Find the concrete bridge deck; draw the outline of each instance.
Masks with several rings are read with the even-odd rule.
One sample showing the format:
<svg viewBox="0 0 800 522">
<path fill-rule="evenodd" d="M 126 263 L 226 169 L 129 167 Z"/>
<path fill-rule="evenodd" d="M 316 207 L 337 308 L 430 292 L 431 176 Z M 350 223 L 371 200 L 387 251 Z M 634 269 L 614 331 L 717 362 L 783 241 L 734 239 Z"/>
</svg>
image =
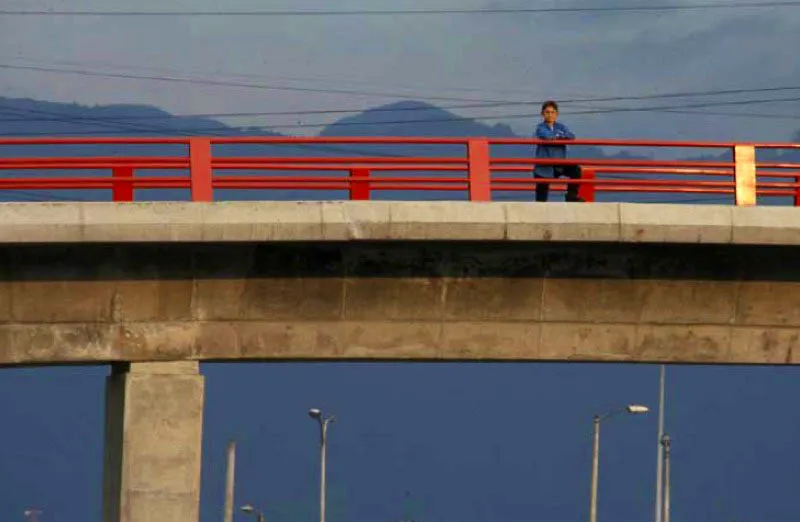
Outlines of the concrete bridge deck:
<svg viewBox="0 0 800 522">
<path fill-rule="evenodd" d="M 439 202 L 340 202 L 228 202 L 206 203 L 153 202 L 139 203 L 5 203 L 0 206 L 0 244 L 41 243 L 71 243 L 204 242 L 421 240 L 514 241 L 563 241 L 780 245 L 800 245 L 800 211 L 793 207 L 651 204 L 618 203 L 566 204 Z"/>
<path fill-rule="evenodd" d="M 380 202 L 303 203 L 254 203 L 12 204 L 0 206 L 0 365 L 166 361 L 318 359 L 329 360 L 590 360 L 648 362 L 799 364 L 800 356 L 800 210 L 788 208 L 613 204 L 396 203 Z"/>
</svg>

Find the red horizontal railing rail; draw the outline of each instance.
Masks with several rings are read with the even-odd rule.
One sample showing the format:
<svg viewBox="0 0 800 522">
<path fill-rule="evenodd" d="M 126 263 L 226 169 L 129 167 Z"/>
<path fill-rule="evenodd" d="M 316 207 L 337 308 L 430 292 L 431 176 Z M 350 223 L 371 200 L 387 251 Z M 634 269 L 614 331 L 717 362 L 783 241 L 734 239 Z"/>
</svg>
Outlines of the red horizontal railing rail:
<svg viewBox="0 0 800 522">
<path fill-rule="evenodd" d="M 49 138 L 0 138 L 0 191 L 27 190 L 111 190 L 113 201 L 134 201 L 138 189 L 189 189 L 192 201 L 213 201 L 216 189 L 263 190 L 308 190 L 345 191 L 351 200 L 367 200 L 382 191 L 417 191 L 462 192 L 472 201 L 490 201 L 497 192 L 531 192 L 537 183 L 549 183 L 555 191 L 565 190 L 564 179 L 533 179 L 532 170 L 536 165 L 581 165 L 580 194 L 586 201 L 594 201 L 599 193 L 684 194 L 729 195 L 736 205 L 754 205 L 761 197 L 784 197 L 800 207 L 800 161 L 757 161 L 758 151 L 794 150 L 800 152 L 800 143 L 754 143 L 623 140 L 572 140 L 569 159 L 535 159 L 533 145 L 554 143 L 531 139 L 364 137 L 342 138 L 269 137 Z M 731 160 L 708 159 L 674 160 L 580 156 L 582 146 L 634 149 L 672 149 L 672 156 L 707 154 L 711 151 L 728 152 Z M 306 147 L 304 155 L 222 154 L 218 148 L 244 145 Z M 443 155 L 401 155 L 404 146 L 444 146 L 460 152 Z M 170 154 L 140 153 L 136 155 L 120 155 L 119 147 L 168 146 Z M 500 154 L 498 148 L 526 147 L 518 158 Z M 341 145 L 373 147 L 357 154 Z M 92 146 L 92 154 L 76 155 L 81 147 Z M 114 145 L 116 154 L 94 154 Z M 92 171 L 84 176 L 73 171 Z M 169 176 L 154 171 L 173 171 Z M 40 154 L 46 145 L 47 155 Z"/>
</svg>

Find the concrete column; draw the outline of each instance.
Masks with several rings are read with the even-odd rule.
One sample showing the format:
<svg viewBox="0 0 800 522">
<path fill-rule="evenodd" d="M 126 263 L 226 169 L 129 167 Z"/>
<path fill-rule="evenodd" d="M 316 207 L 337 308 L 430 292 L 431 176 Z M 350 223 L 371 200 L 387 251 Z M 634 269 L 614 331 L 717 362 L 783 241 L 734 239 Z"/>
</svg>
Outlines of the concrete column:
<svg viewBox="0 0 800 522">
<path fill-rule="evenodd" d="M 202 426 L 204 394 L 204 381 L 197 362 L 167 362 L 163 363 L 137 363 L 114 365 L 107 383 L 104 470 L 103 522 L 197 522 L 199 518 Z"/>
</svg>

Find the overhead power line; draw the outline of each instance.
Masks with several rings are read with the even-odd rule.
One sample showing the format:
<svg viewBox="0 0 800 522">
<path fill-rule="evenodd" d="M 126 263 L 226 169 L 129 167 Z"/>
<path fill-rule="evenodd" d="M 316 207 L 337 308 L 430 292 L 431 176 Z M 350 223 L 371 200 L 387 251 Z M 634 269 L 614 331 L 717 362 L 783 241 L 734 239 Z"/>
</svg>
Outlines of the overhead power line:
<svg viewBox="0 0 800 522">
<path fill-rule="evenodd" d="M 175 76 L 119 73 L 58 67 L 26 65 L 0 64 L 0 69 L 23 70 L 76 75 L 83 76 L 156 81 L 193 84 L 266 90 L 308 92 L 330 94 L 344 94 L 354 96 L 362 96 L 381 97 L 401 99 L 418 99 L 418 96 L 405 93 L 387 92 L 380 92 L 350 89 L 315 88 L 311 87 L 282 86 L 226 80 L 217 80 Z M 489 103 L 504 103 L 508 100 L 493 100 L 470 98 L 438 96 L 426 96 L 425 99 L 440 101 L 474 102 Z"/>
<path fill-rule="evenodd" d="M 736 113 L 717 111 L 693 110 L 664 110 L 658 112 L 681 114 L 688 114 L 718 116 L 728 117 L 747 118 L 781 120 L 796 120 L 800 121 L 800 115 L 766 113 L 736 112 Z"/>
<path fill-rule="evenodd" d="M 339 77 L 317 77 L 277 75 L 215 69 L 213 73 L 206 71 L 195 71 L 179 70 L 167 67 L 155 67 L 151 66 L 139 67 L 122 64 L 118 62 L 75 60 L 59 60 L 36 58 L 14 55 L 0 55 L 0 63 L 10 61 L 45 66 L 61 66 L 85 68 L 90 67 L 99 67 L 116 70 L 133 71 L 145 71 L 149 73 L 193 75 L 207 77 L 210 73 L 215 77 L 220 77 L 242 79 L 254 79 L 272 82 L 277 81 L 284 81 L 323 84 L 327 86 L 338 84 L 357 86 L 367 85 L 371 88 L 389 89 L 412 89 L 418 93 L 421 86 L 418 82 L 411 84 L 398 84 L 394 83 L 390 86 L 383 84 L 376 86 L 374 82 L 363 79 L 359 80 L 352 78 L 350 74 L 345 78 Z M 493 92 L 508 94 L 523 94 L 528 98 L 532 94 L 530 89 L 514 89 L 485 86 L 466 86 L 460 84 L 456 86 L 450 85 L 434 86 L 427 86 L 429 90 L 434 89 L 439 92 L 445 91 L 474 92 L 488 93 Z"/>
<path fill-rule="evenodd" d="M 119 134 L 121 130 L 150 131 L 151 132 L 162 131 L 174 134 L 190 135 L 200 133 L 223 133 L 238 129 L 222 125 L 211 127 L 188 129 L 176 129 L 168 125 L 161 125 L 128 123 L 123 117 L 117 120 L 67 115 L 57 112 L 36 110 L 12 109 L 13 113 L 27 112 L 35 114 L 52 114 L 62 121 L 86 125 L 111 126 L 118 127 L 120 130 L 100 131 L 74 131 L 62 134 L 69 135 Z M 347 127 L 365 127 L 385 125 L 400 125 L 442 123 L 473 120 L 477 122 L 482 121 L 538 118 L 539 112 L 529 112 L 501 115 L 459 116 L 423 119 L 403 119 L 365 122 L 351 121 L 340 122 L 333 124 L 322 122 L 294 124 L 282 124 L 248 127 L 269 131 L 324 127 L 328 126 Z M 698 109 L 727 106 L 754 105 L 770 103 L 800 102 L 800 97 L 788 97 L 772 99 L 755 99 L 715 102 L 715 101 L 639 107 L 616 107 L 569 111 L 570 116 L 633 112 L 649 112 L 682 113 L 687 109 Z M 42 133 L 15 133 L 14 136 L 38 135 Z M 0 106 L 0 111 L 9 111 Z"/>
<path fill-rule="evenodd" d="M 98 67 L 103 68 L 100 73 L 110 69 L 119 72 L 135 73 L 144 71 L 152 74 L 167 75 L 180 75 L 188 78 L 203 79 L 211 77 L 217 79 L 221 78 L 229 80 L 254 79 L 268 82 L 283 81 L 329 85 L 338 84 L 366 86 L 372 89 L 397 89 L 412 90 L 407 94 L 421 100 L 429 97 L 420 88 L 438 93 L 450 91 L 513 94 L 522 94 L 527 99 L 545 99 L 549 96 L 533 93 L 530 88 L 522 89 L 499 88 L 490 86 L 466 86 L 460 82 L 458 86 L 449 85 L 425 86 L 418 83 L 409 84 L 375 85 L 373 81 L 355 80 L 349 75 L 345 78 L 337 77 L 313 77 L 247 73 L 216 69 L 212 72 L 206 71 L 193 71 L 166 67 L 136 66 L 115 62 L 76 60 L 57 60 L 8 55 L 0 55 L 0 64 L 7 62 L 15 62 L 42 67 L 63 67 L 78 68 L 84 70 Z M 799 87 L 776 87 L 757 89 L 750 88 L 728 89 L 714 89 L 702 91 L 683 91 L 630 96 L 591 96 L 572 94 L 568 97 L 559 97 L 560 100 L 573 101 L 618 101 L 636 99 L 648 99 L 672 97 L 698 96 L 776 91 L 794 89 L 800 89 Z M 500 100 L 480 100 L 487 103 L 506 103 L 535 104 L 540 102 Z M 374 94 L 384 96 L 384 92 L 379 91 Z M 361 112 L 362 107 L 351 112 Z"/>
<path fill-rule="evenodd" d="M 110 72 L 88 69 L 80 69 L 34 65 L 19 65 L 0 63 L 0 69 L 21 70 L 59 74 L 68 74 L 81 76 L 196 84 L 203 85 L 245 88 L 263 90 L 279 90 L 309 92 L 392 98 L 407 100 L 420 100 L 466 102 L 481 104 L 485 107 L 506 105 L 533 106 L 539 105 L 541 101 L 523 101 L 503 99 L 488 99 L 441 96 L 432 96 L 416 93 L 404 93 L 343 89 L 298 87 L 244 82 L 220 79 L 195 78 L 187 76 L 173 76 Z M 559 103 L 630 101 L 701 96 L 715 96 L 740 94 L 777 92 L 795 90 L 800 90 L 799 85 L 759 88 L 721 89 L 698 91 L 686 91 L 627 96 L 581 97 L 559 99 Z M 344 112 L 359 112 L 364 109 L 357 110 Z"/>
<path fill-rule="evenodd" d="M 238 128 L 225 126 L 221 123 L 213 128 L 193 129 L 176 129 L 168 125 L 149 123 L 130 123 L 123 120 L 116 122 L 111 122 L 94 118 L 90 116 L 69 115 L 54 111 L 40 110 L 28 108 L 0 108 L 0 112 L 39 114 L 50 114 L 54 116 L 56 121 L 78 125 L 107 127 L 114 130 L 96 131 L 72 131 L 57 134 L 61 136 L 101 135 L 123 135 L 123 131 L 158 133 L 169 135 L 192 136 L 201 132 L 206 134 L 224 136 L 239 132 Z M 367 151 L 348 146 L 338 145 L 315 145 L 314 150 L 342 153 L 347 152 L 362 155 L 390 157 L 402 157 L 395 154 Z M 18 137 L 43 135 L 43 132 L 26 132 L 24 133 L 0 133 L 0 136 L 13 136 Z M 277 144 L 272 146 L 280 148 L 306 150 L 307 146 L 292 144 Z M 264 127 L 255 127 L 264 130 L 269 130 Z"/>
<path fill-rule="evenodd" d="M 499 103 L 478 103 L 474 104 L 386 107 L 339 109 L 328 109 L 281 111 L 259 111 L 204 113 L 172 114 L 166 112 L 160 114 L 101 115 L 79 116 L 88 120 L 100 122 L 109 121 L 135 122 L 142 121 L 167 121 L 178 122 L 182 119 L 193 118 L 201 119 L 224 118 L 247 118 L 271 116 L 297 116 L 378 113 L 421 113 L 435 111 L 446 111 L 458 109 L 500 108 L 524 105 L 534 105 L 540 102 L 515 102 Z M 30 110 L 31 112 L 45 115 L 37 117 L 21 116 L 10 118 L 0 118 L 0 123 L 59 121 L 61 117 L 72 114 L 56 111 Z M 784 114 L 744 113 L 733 113 L 702 111 L 685 111 L 686 113 L 760 118 L 795 119 L 800 117 Z M 668 93 L 663 95 L 616 97 L 616 100 L 664 99 L 668 98 L 712 95 L 710 90 L 701 93 L 683 94 Z M 759 103 L 796 101 L 796 98 L 782 99 L 741 100 L 733 102 L 716 102 L 722 105 L 733 105 Z M 599 108 L 586 111 L 571 112 L 570 114 L 583 114 L 599 112 L 610 112 L 648 110 L 658 110 L 654 109 L 630 107 L 632 108 Z M 609 99 L 578 99 L 561 101 L 561 103 L 574 103 L 592 101 L 612 101 Z M 740 89 L 735 92 L 742 93 L 763 93 L 764 89 Z M 0 113 L 10 111 L 0 103 Z M 787 87 L 778 90 L 800 90 L 800 87 L 793 88 Z M 716 91 L 716 95 L 734 92 L 728 91 Z M 20 107 L 11 107 L 11 111 L 19 111 Z M 703 107 L 708 106 L 708 101 L 699 105 Z M 667 108 L 658 111 L 668 112 Z"/>
<path fill-rule="evenodd" d="M 377 107 L 373 108 L 331 109 L 284 111 L 245 112 L 200 113 L 178 114 L 163 113 L 158 115 L 150 114 L 138 114 L 125 116 L 117 115 L 93 116 L 96 120 L 119 120 L 130 121 L 153 120 L 159 121 L 186 118 L 234 118 L 264 116 L 298 116 L 336 114 L 353 114 L 365 112 L 383 112 L 394 113 L 419 112 L 458 109 L 502 107 L 519 104 L 515 103 L 497 103 L 485 103 L 450 105 L 437 106 L 433 105 L 427 106 Z M 0 119 L 0 122 L 35 121 L 50 121 L 49 117 L 36 118 Z M 53 110 L 53 114 L 65 114 Z M 3 108 L 2 101 L 0 103 L 0 112 Z"/>
<path fill-rule="evenodd" d="M 146 131 L 150 131 L 154 130 L 153 125 L 131 123 L 124 120 L 103 119 L 90 116 L 81 116 L 71 115 L 55 111 L 40 110 L 31 108 L 15 107 L 4 107 L 0 106 L 0 113 L 12 114 L 16 115 L 25 114 L 36 114 L 47 115 L 49 122 L 59 122 L 107 127 L 123 130 Z M 177 131 L 168 127 L 160 127 L 165 130 Z M 0 119 L 1 124 L 6 122 Z"/>
<path fill-rule="evenodd" d="M 792 98 L 745 100 L 717 102 L 693 103 L 669 106 L 631 107 L 602 108 L 574 111 L 568 112 L 569 116 L 632 112 L 672 112 L 679 109 L 699 108 L 758 104 L 769 103 L 795 102 L 800 101 L 800 97 L 790 97 Z M 536 118 L 541 115 L 537 112 L 530 112 L 504 115 L 458 116 L 444 118 L 391 120 L 393 121 L 370 121 L 366 122 L 350 121 L 339 122 L 334 125 L 338 127 L 353 126 L 359 127 L 366 126 L 442 123 L 457 121 L 472 120 L 479 121 Z M 265 126 L 264 129 L 295 129 L 328 126 L 322 123 L 304 123 L 302 124 L 284 124 Z"/>
<path fill-rule="evenodd" d="M 94 121 L 153 121 L 174 120 L 184 118 L 246 118 L 270 116 L 298 116 L 373 113 L 410 113 L 462 109 L 489 108 L 500 108 L 518 106 L 538 105 L 538 102 L 503 102 L 445 105 L 361 108 L 339 109 L 325 109 L 282 111 L 258 111 L 172 114 L 166 112 L 162 114 L 102 115 L 89 117 Z M 585 98 L 560 100 L 561 104 L 572 103 L 669 99 L 674 98 L 716 96 L 731 94 L 749 94 L 793 90 L 800 90 L 800 87 L 782 87 L 778 88 L 703 91 L 636 96 L 625 96 L 602 98 Z M 6 123 L 13 122 L 53 121 L 53 118 L 70 114 L 57 111 L 35 111 L 48 116 L 34 117 L 2 118 L 0 122 Z M 797 117 L 784 114 L 722 113 L 701 112 L 701 113 L 726 116 L 746 116 L 784 119 Z M 742 101 L 742 103 L 766 103 L 770 101 L 796 101 L 792 98 L 788 100 L 779 99 L 775 100 L 764 99 Z M 609 111 L 638 110 L 635 108 L 608 108 Z M 0 101 L 0 112 L 5 109 Z M 731 102 L 719 102 L 725 104 L 731 104 Z M 600 111 L 605 109 L 592 109 Z"/>
<path fill-rule="evenodd" d="M 538 8 L 486 8 L 468 9 L 464 8 L 448 9 L 402 9 L 380 10 L 355 9 L 351 10 L 253 10 L 242 11 L 234 10 L 201 11 L 133 10 L 122 11 L 108 10 L 13 10 L 5 9 L 0 11 L 0 16 L 99 16 L 108 17 L 151 16 L 172 17 L 199 16 L 270 16 L 274 17 L 299 16 L 388 16 L 411 15 L 417 16 L 432 15 L 438 16 L 447 15 L 555 14 L 562 13 L 647 12 L 746 9 L 800 7 L 800 1 L 779 1 L 678 4 L 645 5 L 633 6 L 558 7 Z"/>
<path fill-rule="evenodd" d="M 109 126 L 124 130 L 148 131 L 161 130 L 173 133 L 228 132 L 230 127 L 221 124 L 212 128 L 181 130 L 168 125 L 153 126 L 133 123 L 142 120 L 163 120 L 173 118 L 177 115 L 144 115 L 140 117 L 112 116 L 81 116 L 76 119 L 71 115 L 58 111 L 22 110 L 15 106 L 2 112 L 13 114 L 17 118 L 7 118 L 5 122 L 22 121 L 64 121 L 86 125 Z M 39 72 L 171 82 L 208 84 L 228 86 L 243 86 L 251 88 L 280 89 L 284 87 L 278 86 L 172 76 L 117 73 L 83 69 L 79 70 L 59 67 L 0 64 L 0 68 L 35 70 Z M 627 96 L 588 97 L 560 99 L 562 103 L 586 103 L 620 101 L 636 101 L 745 94 L 768 93 L 800 90 L 800 86 L 777 86 L 762 88 L 720 89 L 700 91 L 688 91 Z M 580 115 L 627 112 L 676 112 L 687 109 L 794 101 L 799 98 L 789 98 L 685 103 L 677 105 L 634 107 L 601 107 L 578 111 L 571 111 L 569 115 Z M 540 101 L 476 100 L 476 103 L 437 107 L 378 107 L 369 112 L 421 112 L 442 109 L 453 109 L 524 106 L 538 105 Z M 339 122 L 340 126 L 356 125 L 361 126 L 444 122 L 470 120 L 496 120 L 538 117 L 538 113 L 475 116 L 471 115 L 430 119 L 406 119 L 394 121 L 362 122 Z M 353 109 L 339 109 L 296 111 L 213 113 L 176 116 L 213 118 L 218 117 L 288 116 L 355 113 L 364 112 L 363 108 Z M 249 125 L 250 128 L 271 129 L 290 129 L 324 127 L 331 122 L 303 122 L 296 124 L 257 126 Z M 381 96 L 401 96 L 416 100 L 425 95 L 416 95 L 330 89 L 313 89 L 314 91 Z M 444 99 L 466 100 L 462 98 L 437 97 Z M 44 115 L 30 119 L 29 114 Z M 789 115 L 782 115 L 781 119 L 793 118 Z M 304 88 L 286 87 L 292 89 L 304 90 Z M 92 134 L 80 131 L 76 134 Z"/>
<path fill-rule="evenodd" d="M 734 106 L 794 102 L 800 101 L 800 97 L 766 98 L 725 101 L 712 101 L 687 103 L 671 106 L 667 105 L 644 107 L 614 107 L 591 109 L 579 111 L 573 111 L 569 114 L 578 115 L 628 112 L 664 112 L 676 109 L 707 108 L 711 107 Z"/>
</svg>

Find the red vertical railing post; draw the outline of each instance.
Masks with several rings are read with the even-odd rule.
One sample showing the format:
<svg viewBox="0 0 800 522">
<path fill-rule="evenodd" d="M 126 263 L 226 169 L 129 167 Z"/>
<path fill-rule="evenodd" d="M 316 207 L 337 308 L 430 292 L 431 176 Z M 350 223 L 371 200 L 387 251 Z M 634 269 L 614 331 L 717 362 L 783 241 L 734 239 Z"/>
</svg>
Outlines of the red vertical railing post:
<svg viewBox="0 0 800 522">
<path fill-rule="evenodd" d="M 189 138 L 190 165 L 190 177 L 191 197 L 192 201 L 199 202 L 209 202 L 213 200 L 211 157 L 211 140 L 207 138 Z"/>
<path fill-rule="evenodd" d="M 595 169 L 589 168 L 583 168 L 581 172 L 581 178 L 585 180 L 590 180 L 590 182 L 580 184 L 578 192 L 579 197 L 588 202 L 595 202 L 596 192 L 596 186 L 594 182 L 596 178 L 596 173 Z"/>
<path fill-rule="evenodd" d="M 485 139 L 470 139 L 467 144 L 468 146 L 468 175 L 469 201 L 491 201 L 491 179 L 489 142 Z"/>
<path fill-rule="evenodd" d="M 134 198 L 134 186 L 133 182 L 134 170 L 132 167 L 114 167 L 112 170 L 112 201 L 117 202 L 131 202 Z"/>
<path fill-rule="evenodd" d="M 748 206 L 756 204 L 756 168 L 755 147 L 752 145 L 734 145 L 735 174 L 735 205 L 741 205 Z"/>
<path fill-rule="evenodd" d="M 349 200 L 370 200 L 370 186 L 369 181 L 370 173 L 369 169 L 363 168 L 355 168 L 350 170 L 349 175 Z"/>
</svg>

